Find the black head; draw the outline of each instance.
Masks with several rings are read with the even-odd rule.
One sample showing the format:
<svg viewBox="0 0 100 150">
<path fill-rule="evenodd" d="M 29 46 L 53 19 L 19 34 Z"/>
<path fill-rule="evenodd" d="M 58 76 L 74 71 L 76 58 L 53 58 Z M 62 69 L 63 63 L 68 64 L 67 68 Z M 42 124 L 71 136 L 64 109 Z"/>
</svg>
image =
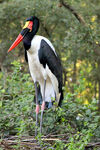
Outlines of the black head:
<svg viewBox="0 0 100 150">
<path fill-rule="evenodd" d="M 25 27 L 24 25 L 22 32 L 21 33 L 23 36 L 27 31 L 26 37 L 28 33 L 29 36 L 33 36 L 37 33 L 39 26 L 39 19 L 37 17 L 33 16 L 32 16 L 26 19 Z"/>
<path fill-rule="evenodd" d="M 25 20 L 28 21 L 33 21 L 34 23 L 34 20 L 40 20 L 35 16 L 31 16 Z"/>
<path fill-rule="evenodd" d="M 28 18 L 27 17 L 26 22 L 23 28 L 23 29 L 17 38 L 8 51 L 8 52 L 12 50 L 14 48 L 23 40 L 24 43 L 24 39 L 26 42 L 26 40 L 31 41 L 34 36 L 37 32 L 39 28 L 39 19 L 37 17 L 33 16 L 32 16 Z"/>
</svg>

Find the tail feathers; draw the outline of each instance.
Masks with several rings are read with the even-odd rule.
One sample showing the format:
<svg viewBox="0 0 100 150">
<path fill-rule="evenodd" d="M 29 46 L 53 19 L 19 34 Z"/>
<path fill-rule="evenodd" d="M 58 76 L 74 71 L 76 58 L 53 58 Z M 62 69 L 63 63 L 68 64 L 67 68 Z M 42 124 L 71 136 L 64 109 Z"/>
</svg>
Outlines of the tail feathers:
<svg viewBox="0 0 100 150">
<path fill-rule="evenodd" d="M 58 106 L 60 106 L 61 108 L 63 97 L 63 90 L 61 90 L 60 100 L 59 101 Z"/>
</svg>

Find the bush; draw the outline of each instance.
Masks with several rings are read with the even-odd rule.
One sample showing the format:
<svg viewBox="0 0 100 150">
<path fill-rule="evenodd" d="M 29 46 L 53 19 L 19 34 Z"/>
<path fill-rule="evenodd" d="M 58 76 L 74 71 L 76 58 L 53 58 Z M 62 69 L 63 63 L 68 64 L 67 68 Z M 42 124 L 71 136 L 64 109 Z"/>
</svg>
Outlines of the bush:
<svg viewBox="0 0 100 150">
<path fill-rule="evenodd" d="M 99 129 L 99 125 L 100 117 L 97 110 L 97 102 L 94 98 L 91 103 L 86 105 L 82 103 L 81 99 L 77 98 L 77 92 L 73 94 L 69 93 L 65 93 L 65 97 L 61 108 L 55 107 L 51 109 L 46 110 L 45 109 L 43 121 L 44 119 L 43 128 L 43 134 L 65 134 L 67 138 L 67 143 L 62 141 L 57 141 L 52 145 L 47 146 L 48 150 L 52 148 L 57 150 L 62 149 L 62 150 L 66 148 L 69 150 L 84 150 L 84 148 L 91 139 L 91 137 L 100 137 Z M 2 138 L 6 137 L 10 135 L 16 135 L 20 136 L 25 135 L 34 135 L 35 129 L 35 105 L 33 101 L 34 97 L 34 87 L 33 82 L 29 74 L 24 72 L 23 71 L 23 67 L 18 61 L 14 61 L 12 64 L 12 72 L 9 73 L 6 80 L 6 85 L 5 89 L 2 80 L 0 82 L 1 83 L 0 88 L 0 100 L 1 98 L 0 105 L 0 135 Z M 0 76 L 1 80 L 3 78 L 3 74 L 1 73 L 0 72 Z M 41 141 L 41 137 L 40 135 L 40 139 Z M 43 144 L 42 142 L 42 146 L 43 148 Z"/>
<path fill-rule="evenodd" d="M 21 64 L 17 61 L 15 61 L 12 63 L 13 67 L 12 68 L 13 72 L 9 73 L 6 82 L 6 88 L 3 88 L 3 86 L 1 86 L 0 96 L 2 100 L 0 102 L 0 135 L 5 136 L 19 134 L 27 133 L 31 132 L 32 129 L 34 124 L 33 115 L 35 114 L 32 114 L 34 110 L 34 105 L 33 101 L 34 95 L 34 89 L 33 82 L 31 82 L 31 79 L 29 74 L 23 72 Z"/>
</svg>

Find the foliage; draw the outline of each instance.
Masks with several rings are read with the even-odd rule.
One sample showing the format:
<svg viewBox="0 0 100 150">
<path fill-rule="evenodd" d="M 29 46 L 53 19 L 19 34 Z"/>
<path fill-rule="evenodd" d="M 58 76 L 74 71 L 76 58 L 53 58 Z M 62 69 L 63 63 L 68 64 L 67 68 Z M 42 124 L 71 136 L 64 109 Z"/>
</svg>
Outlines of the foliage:
<svg viewBox="0 0 100 150">
<path fill-rule="evenodd" d="M 29 74 L 23 74 L 22 66 L 21 66 L 19 62 L 14 61 L 12 64 L 14 69 L 13 72 L 14 73 L 9 73 L 6 82 L 7 85 L 5 89 L 1 86 L 0 96 L 2 99 L 0 102 L 0 135 L 5 136 L 12 134 L 14 134 L 12 135 L 18 134 L 18 135 L 25 132 L 26 134 L 26 128 L 28 133 L 29 132 L 32 131 L 27 129 L 31 129 L 31 125 L 33 124 L 32 115 L 33 100 L 34 96 L 33 95 L 34 91 L 33 84 L 30 80 Z"/>
<path fill-rule="evenodd" d="M 81 75 L 81 71 L 85 79 L 87 84 L 85 90 L 88 87 L 89 98 L 87 95 L 85 96 L 88 97 L 88 101 L 94 97 L 98 99 L 100 94 L 98 85 L 100 80 L 100 54 L 99 49 L 100 49 L 99 45 L 100 31 L 99 22 L 100 18 L 99 9 L 99 4 L 98 0 L 93 1 L 93 0 L 89 1 L 79 0 L 74 1 L 72 0 L 64 0 L 64 2 L 72 6 L 80 16 L 83 16 L 86 23 L 86 26 L 79 23 L 79 22 L 71 12 L 60 5 L 58 0 L 56 1 L 45 0 L 41 1 L 37 0 L 31 0 L 27 1 L 23 0 L 6 0 L 0 4 L 0 24 L 1 28 L 0 33 L 0 53 L 1 51 L 0 60 L 0 65 L 8 66 L 9 62 L 11 62 L 15 59 L 20 59 L 21 61 L 24 54 L 24 50 L 21 44 L 16 48 L 16 52 L 12 51 L 8 56 L 7 50 L 20 32 L 25 22 L 26 18 L 32 15 L 37 15 L 40 20 L 40 29 L 38 33 L 49 38 L 55 47 L 61 58 L 65 72 L 67 72 L 67 85 L 67 92 L 74 92 L 73 87 L 73 83 L 78 81 Z M 90 84 L 93 86 L 88 86 Z"/>
<path fill-rule="evenodd" d="M 77 92 L 73 94 L 67 93 L 65 97 L 61 108 L 54 108 L 47 110 L 45 110 L 44 116 L 43 133 L 46 134 L 52 133 L 65 134 L 68 136 L 68 144 L 64 143 L 61 141 L 56 141 L 54 145 L 47 145 L 47 148 L 50 149 L 50 147 L 55 148 L 57 150 L 61 149 L 63 150 L 66 146 L 69 150 L 74 149 L 78 150 L 76 149 L 82 150 L 87 144 L 91 139 L 91 136 L 98 137 L 100 136 L 99 129 L 99 125 L 100 117 L 97 111 L 97 101 L 94 99 L 91 103 L 87 105 L 81 103 L 81 97 L 80 99 L 76 97 L 77 93 Z M 33 103 L 34 93 L 34 87 L 30 77 L 29 74 L 25 73 L 23 75 L 23 66 L 18 62 L 20 61 L 14 61 L 12 64 L 12 68 L 13 72 L 10 72 L 7 78 L 6 83 L 7 84 L 6 88 L 4 88 L 2 82 L 1 85 L 0 96 L 2 100 L 0 102 L 0 134 L 2 138 L 11 135 L 18 135 L 19 137 L 23 135 L 34 135 L 35 125 L 35 104 Z M 42 147 L 46 146 L 42 141 L 41 145 Z M 77 90 L 81 89 L 77 86 Z M 40 137 L 40 142 L 41 140 L 41 135 Z M 84 85 L 79 85 L 81 86 L 85 85 L 83 84 Z M 1 77 L 2 79 L 2 74 Z M 72 99 L 75 98 L 74 100 Z"/>
<path fill-rule="evenodd" d="M 33 82 L 28 73 L 26 73 L 27 68 L 23 57 L 24 53 L 22 43 L 14 50 L 7 55 L 7 51 L 10 46 L 22 29 L 26 18 L 30 16 L 35 15 L 40 19 L 40 28 L 38 34 L 42 35 L 48 38 L 53 44 L 62 61 L 63 66 L 64 70 L 64 92 L 65 96 L 62 108 L 55 108 L 47 110 L 44 114 L 43 134 L 54 133 L 60 133 L 68 135 L 68 143 L 66 144 L 61 141 L 57 141 L 54 145 L 47 145 L 48 149 L 62 149 L 66 148 L 71 150 L 76 149 L 84 149 L 85 145 L 93 138 L 100 138 L 100 120 L 98 108 L 100 109 L 100 45 L 99 41 L 100 37 L 100 2 L 97 0 L 75 0 L 77 1 L 69 0 L 64 0 L 64 2 L 71 6 L 85 21 L 85 25 L 79 22 L 73 13 L 60 4 L 60 0 L 55 1 L 45 0 L 27 0 L 29 1 L 21 0 L 0 0 L 0 67 L 0 136 L 5 137 L 11 135 L 16 135 L 20 136 L 28 134 L 29 135 L 34 135 L 35 119 L 35 104 L 33 103 L 34 95 L 34 87 Z M 13 60 L 19 60 L 14 62 L 10 65 L 9 65 Z M 18 62 L 24 63 L 24 65 L 22 65 Z"/>
</svg>

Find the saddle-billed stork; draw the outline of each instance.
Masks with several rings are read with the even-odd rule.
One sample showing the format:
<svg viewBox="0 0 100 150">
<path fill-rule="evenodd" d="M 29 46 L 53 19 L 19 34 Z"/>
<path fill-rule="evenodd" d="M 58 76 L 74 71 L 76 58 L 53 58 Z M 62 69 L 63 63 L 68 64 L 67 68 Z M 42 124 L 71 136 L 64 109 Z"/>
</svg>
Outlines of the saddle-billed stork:
<svg viewBox="0 0 100 150">
<path fill-rule="evenodd" d="M 37 32 L 39 28 L 39 19 L 33 15 L 26 20 L 26 23 L 21 32 L 18 36 L 14 43 L 11 46 L 8 51 L 9 52 L 13 49 L 22 41 L 23 41 L 25 52 L 25 58 L 28 63 L 30 72 L 35 85 L 35 89 L 36 105 L 36 124 L 35 135 L 37 135 L 37 131 L 39 108 L 39 103 L 40 105 L 38 98 L 39 98 L 39 94 L 41 94 L 41 100 L 40 100 L 42 104 L 41 107 L 41 112 L 40 129 L 40 133 L 42 133 L 43 111 L 44 112 L 45 107 L 45 103 L 48 103 L 47 107 L 49 108 L 52 107 L 52 99 L 57 101 L 59 107 L 61 104 L 63 99 L 63 95 L 62 84 L 63 84 L 62 77 L 62 68 L 61 63 L 55 50 L 53 46 L 50 41 L 46 38 L 42 36 L 36 35 Z M 40 90 L 38 90 L 37 84 L 38 82 L 40 86 Z"/>
</svg>

